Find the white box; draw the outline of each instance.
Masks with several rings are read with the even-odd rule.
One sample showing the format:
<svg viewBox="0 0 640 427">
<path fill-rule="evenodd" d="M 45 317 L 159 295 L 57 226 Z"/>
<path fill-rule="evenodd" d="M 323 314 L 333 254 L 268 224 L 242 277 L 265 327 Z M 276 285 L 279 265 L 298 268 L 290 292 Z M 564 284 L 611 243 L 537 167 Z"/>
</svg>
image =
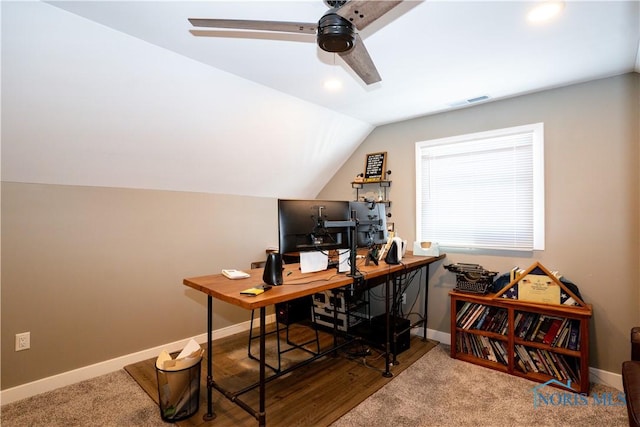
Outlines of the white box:
<svg viewBox="0 0 640 427">
<path fill-rule="evenodd" d="M 440 256 L 439 250 L 439 246 L 437 242 L 414 242 L 413 253 L 414 256 Z"/>
</svg>

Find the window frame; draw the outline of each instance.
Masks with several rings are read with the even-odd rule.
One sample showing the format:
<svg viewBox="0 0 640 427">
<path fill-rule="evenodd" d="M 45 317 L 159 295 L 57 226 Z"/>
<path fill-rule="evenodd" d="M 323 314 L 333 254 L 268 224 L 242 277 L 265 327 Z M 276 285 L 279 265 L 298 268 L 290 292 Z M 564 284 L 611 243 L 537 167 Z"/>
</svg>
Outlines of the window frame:
<svg viewBox="0 0 640 427">
<path fill-rule="evenodd" d="M 544 201 L 545 197 L 544 184 L 544 123 L 536 123 L 448 137 L 416 142 L 415 146 L 416 214 L 416 235 L 418 241 L 429 238 L 422 235 L 422 227 L 424 219 L 422 214 L 423 182 L 422 160 L 424 152 L 432 147 L 473 142 L 482 143 L 488 139 L 531 133 L 532 159 L 532 172 L 531 176 L 532 184 L 532 193 L 533 203 L 532 208 L 533 233 L 531 247 L 506 247 L 484 246 L 480 244 L 471 243 L 463 245 L 457 244 L 452 245 L 445 242 L 438 242 L 441 247 L 453 249 L 489 250 L 527 252 L 545 250 L 545 206 Z"/>
</svg>

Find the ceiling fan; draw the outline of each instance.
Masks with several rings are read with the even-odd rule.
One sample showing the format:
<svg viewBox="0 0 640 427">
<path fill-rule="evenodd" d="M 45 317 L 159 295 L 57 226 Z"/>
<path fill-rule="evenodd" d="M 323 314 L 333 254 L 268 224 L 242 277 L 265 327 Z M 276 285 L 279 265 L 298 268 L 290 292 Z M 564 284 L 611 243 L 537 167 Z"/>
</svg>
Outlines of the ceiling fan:
<svg viewBox="0 0 640 427">
<path fill-rule="evenodd" d="M 331 9 L 326 12 L 317 23 L 245 20 L 189 18 L 189 22 L 196 27 L 219 28 L 313 34 L 317 34 L 317 44 L 322 50 L 338 54 L 368 86 L 382 80 L 362 40 L 356 30 L 360 31 L 401 3 L 403 1 L 383 0 L 365 0 L 335 1 L 323 0 Z"/>
</svg>

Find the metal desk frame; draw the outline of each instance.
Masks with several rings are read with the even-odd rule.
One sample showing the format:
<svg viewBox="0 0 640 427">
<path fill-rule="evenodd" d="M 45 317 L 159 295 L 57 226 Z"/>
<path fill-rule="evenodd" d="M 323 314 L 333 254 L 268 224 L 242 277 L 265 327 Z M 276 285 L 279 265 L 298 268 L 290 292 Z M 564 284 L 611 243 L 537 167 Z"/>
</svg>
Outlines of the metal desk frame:
<svg viewBox="0 0 640 427">
<path fill-rule="evenodd" d="M 336 333 L 334 333 L 334 345 L 329 349 L 271 376 L 266 376 L 265 348 L 266 324 L 266 307 L 281 302 L 288 301 L 327 290 L 345 287 L 354 284 L 354 278 L 343 274 L 338 274 L 333 270 L 307 274 L 300 273 L 297 264 L 285 265 L 284 284 L 255 297 L 239 294 L 242 290 L 262 284 L 263 269 L 250 269 L 250 278 L 239 280 L 230 280 L 221 274 L 187 278 L 183 280 L 182 284 L 207 294 L 207 411 L 204 417 L 205 422 L 215 418 L 215 413 L 213 409 L 212 392 L 214 388 L 254 417 L 260 426 L 266 426 L 266 410 L 265 397 L 266 383 L 335 351 L 351 341 L 346 341 L 338 345 Z M 259 351 L 259 379 L 256 383 L 235 392 L 228 391 L 213 379 L 213 353 L 212 349 L 213 331 L 213 297 L 239 307 L 249 310 L 259 309 L 260 326 Z M 419 257 L 408 254 L 399 265 L 388 265 L 383 262 L 378 266 L 363 266 L 359 268 L 364 282 L 374 279 L 383 280 L 386 284 L 385 310 L 387 331 L 386 346 L 386 359 L 384 377 L 392 377 L 390 366 L 396 362 L 394 354 L 391 362 L 389 333 L 390 305 L 391 298 L 395 298 L 396 287 L 394 281 L 397 274 L 421 268 L 426 268 L 424 283 L 425 287 L 424 310 L 424 318 L 412 327 L 422 324 L 424 331 L 423 336 L 426 340 L 427 318 L 429 265 L 443 258 L 445 254 L 438 257 Z M 259 388 L 259 407 L 257 411 L 242 400 L 239 396 L 257 387 Z M 395 332 L 392 340 L 397 340 Z M 333 316 L 337 316 L 336 309 Z"/>
</svg>

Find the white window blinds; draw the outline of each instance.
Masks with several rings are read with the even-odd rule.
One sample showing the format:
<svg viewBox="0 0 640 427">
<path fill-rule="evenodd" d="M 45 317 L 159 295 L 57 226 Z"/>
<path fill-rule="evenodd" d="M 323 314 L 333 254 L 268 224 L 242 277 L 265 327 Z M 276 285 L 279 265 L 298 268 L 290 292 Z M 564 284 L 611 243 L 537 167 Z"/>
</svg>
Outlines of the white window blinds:
<svg viewBox="0 0 640 427">
<path fill-rule="evenodd" d="M 419 240 L 437 242 L 444 247 L 477 248 L 500 250 L 544 250 L 544 186 L 543 153 L 543 123 L 530 125 L 416 143 L 417 231 Z"/>
</svg>

